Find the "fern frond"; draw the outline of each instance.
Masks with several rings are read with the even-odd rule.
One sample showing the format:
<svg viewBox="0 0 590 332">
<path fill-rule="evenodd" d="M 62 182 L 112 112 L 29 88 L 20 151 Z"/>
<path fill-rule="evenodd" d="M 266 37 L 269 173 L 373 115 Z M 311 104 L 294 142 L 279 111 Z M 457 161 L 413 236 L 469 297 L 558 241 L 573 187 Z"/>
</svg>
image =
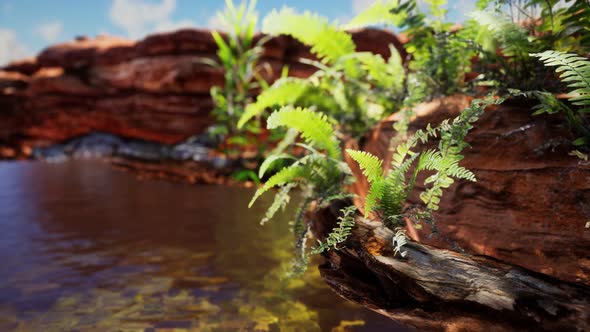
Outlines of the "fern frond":
<svg viewBox="0 0 590 332">
<path fill-rule="evenodd" d="M 349 23 L 343 26 L 343 29 L 349 30 L 368 26 L 384 24 L 390 24 L 396 26 L 400 26 L 405 18 L 407 17 L 407 12 L 404 11 L 397 13 L 392 12 L 399 4 L 399 0 L 381 0 L 375 2 L 366 9 L 353 18 Z"/>
<path fill-rule="evenodd" d="M 369 183 L 373 183 L 379 179 L 383 178 L 382 160 L 368 152 L 349 149 L 345 150 L 349 156 L 358 163 Z"/>
<path fill-rule="evenodd" d="M 318 240 L 318 247 L 312 249 L 311 254 L 319 254 L 328 250 L 331 248 L 338 250 L 338 245 L 344 242 L 351 235 L 353 227 L 355 226 L 355 215 L 357 211 L 356 207 L 354 205 L 343 209 L 341 209 L 342 216 L 338 217 L 338 221 L 337 225 L 328 235 L 324 243 Z"/>
<path fill-rule="evenodd" d="M 386 183 L 385 179 L 382 178 L 372 182 L 365 198 L 364 217 L 367 218 L 372 211 L 378 206 L 379 202 L 383 197 L 385 193 Z"/>
<path fill-rule="evenodd" d="M 269 34 L 276 35 L 284 34 L 289 35 L 299 40 L 303 43 L 311 47 L 311 51 L 321 59 L 328 63 L 332 63 L 342 56 L 351 53 L 355 51 L 355 45 L 350 35 L 336 26 L 329 23 L 327 19 L 309 12 L 302 14 L 296 14 L 294 10 L 290 8 L 284 7 L 280 11 L 274 10 L 269 13 L 263 21 L 262 32 Z"/>
<path fill-rule="evenodd" d="M 460 157 L 452 154 L 444 156 L 440 151 L 428 150 L 424 155 L 424 169 L 437 171 L 436 173 L 424 180 L 424 184 L 432 184 L 430 188 L 428 188 L 420 194 L 420 198 L 427 206 L 430 210 L 437 210 L 442 194 L 443 194 L 442 189 L 445 189 L 451 186 L 454 182 L 453 177 L 470 181 L 475 182 L 476 178 L 472 172 L 458 165 Z"/>
<path fill-rule="evenodd" d="M 267 180 L 263 186 L 257 190 L 250 202 L 248 207 L 251 207 L 258 198 L 267 191 L 276 186 L 282 185 L 288 183 L 295 182 L 301 179 L 305 179 L 309 174 L 308 169 L 303 166 L 299 164 L 293 164 L 292 166 L 286 167 L 282 169 Z"/>
<path fill-rule="evenodd" d="M 351 158 L 357 162 L 370 185 L 369 190 L 365 198 L 365 208 L 364 206 L 365 218 L 369 215 L 377 205 L 378 201 L 383 197 L 385 190 L 386 182 L 383 173 L 382 165 L 383 161 L 377 157 L 367 152 L 348 149 L 346 151 Z"/>
<path fill-rule="evenodd" d="M 361 67 L 368 75 L 368 80 L 378 86 L 387 88 L 388 89 L 401 90 L 405 77 L 405 70 L 399 53 L 393 45 L 390 45 L 390 49 L 391 55 L 387 62 L 383 58 L 381 55 L 373 54 L 369 52 L 356 52 L 344 58 L 349 59 L 359 62 Z"/>
<path fill-rule="evenodd" d="M 544 52 L 531 54 L 531 56 L 538 57 L 547 67 L 557 67 L 555 71 L 560 74 L 561 80 L 566 83 L 571 90 L 569 92 L 575 96 L 568 98 L 573 105 L 582 106 L 581 112 L 590 112 L 590 60 L 575 54 L 549 50 Z"/>
<path fill-rule="evenodd" d="M 496 12 L 477 10 L 469 14 L 471 18 L 480 25 L 486 28 L 491 34 L 493 38 L 499 42 L 502 48 L 504 55 L 509 56 L 526 57 L 531 50 L 532 52 L 532 45 L 530 41 L 530 37 L 526 30 L 517 25 L 507 18 Z"/>
<path fill-rule="evenodd" d="M 266 109 L 275 105 L 282 106 L 294 103 L 305 91 L 309 85 L 309 81 L 307 80 L 289 77 L 277 80 L 271 87 L 262 91 L 258 96 L 255 103 L 249 104 L 238 122 L 238 128 L 242 128 L 250 119 L 262 113 Z"/>
<path fill-rule="evenodd" d="M 409 194 L 409 188 L 406 182 L 406 174 L 415 160 L 420 155 L 414 152 L 411 156 L 395 166 L 389 173 L 386 178 L 386 183 L 381 203 L 381 207 L 386 218 L 390 218 L 401 214 L 403 206 Z"/>
<path fill-rule="evenodd" d="M 283 210 L 289 204 L 290 198 L 289 192 L 296 186 L 296 183 L 289 183 L 281 188 L 277 193 L 274 198 L 273 202 L 266 212 L 264 218 L 260 222 L 261 225 L 263 225 L 267 222 L 274 217 L 274 216 L 279 210 Z"/>
<path fill-rule="evenodd" d="M 272 113 L 267 120 L 267 129 L 274 129 L 281 126 L 295 129 L 300 132 L 306 142 L 320 149 L 324 149 L 330 158 L 340 159 L 341 153 L 338 141 L 333 127 L 329 122 L 326 116 L 320 113 L 303 108 L 294 108 L 286 105 L 279 110 Z"/>
<path fill-rule="evenodd" d="M 283 159 L 296 159 L 292 156 L 287 154 L 281 153 L 283 154 L 272 154 L 263 161 L 259 168 L 258 178 L 262 178 L 268 169 L 277 161 Z"/>
</svg>

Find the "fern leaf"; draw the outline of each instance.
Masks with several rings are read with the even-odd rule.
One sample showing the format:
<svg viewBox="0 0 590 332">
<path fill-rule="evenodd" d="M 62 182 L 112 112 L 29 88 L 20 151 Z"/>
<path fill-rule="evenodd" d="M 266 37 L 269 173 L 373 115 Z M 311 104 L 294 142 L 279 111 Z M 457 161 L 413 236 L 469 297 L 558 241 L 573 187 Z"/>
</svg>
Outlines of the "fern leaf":
<svg viewBox="0 0 590 332">
<path fill-rule="evenodd" d="M 575 54 L 551 50 L 543 52 L 531 54 L 531 56 L 538 57 L 547 67 L 557 67 L 555 71 L 560 74 L 560 77 L 567 85 L 571 90 L 570 93 L 575 95 L 569 98 L 573 105 L 582 106 L 581 112 L 590 112 L 590 60 Z"/>
<path fill-rule="evenodd" d="M 389 173 L 386 179 L 386 183 L 381 203 L 381 207 L 387 219 L 400 214 L 409 194 L 408 187 L 406 183 L 406 174 L 419 154 L 415 153 L 408 158 L 400 163 L 393 169 Z"/>
<path fill-rule="evenodd" d="M 386 184 L 385 180 L 382 178 L 372 182 L 372 183 L 365 198 L 364 215 L 365 218 L 368 217 L 371 212 L 377 207 L 379 202 L 383 197 L 385 192 Z"/>
<path fill-rule="evenodd" d="M 265 109 L 275 105 L 282 106 L 294 103 L 305 91 L 310 83 L 306 80 L 295 78 L 283 78 L 278 80 L 268 89 L 262 91 L 262 92 L 257 98 L 256 102 L 248 105 L 245 111 L 238 122 L 238 128 L 242 128 L 250 119 L 262 113 Z"/>
<path fill-rule="evenodd" d="M 487 11 L 476 10 L 469 15 L 475 22 L 484 27 L 490 32 L 493 38 L 499 42 L 502 48 L 504 55 L 509 56 L 513 56 L 526 57 L 531 50 L 532 45 L 529 39 L 531 38 L 525 29 L 520 27 L 507 18 L 498 13 Z M 489 50 L 494 52 L 496 50 Z"/>
<path fill-rule="evenodd" d="M 284 210 L 284 209 L 288 204 L 290 200 L 289 192 L 297 185 L 294 183 L 289 183 L 281 188 L 277 193 L 274 198 L 273 202 L 266 212 L 264 217 L 259 224 L 263 225 L 273 218 L 276 213 L 280 210 Z"/>
<path fill-rule="evenodd" d="M 370 187 L 365 200 L 365 218 L 375 209 L 379 200 L 383 197 L 385 189 L 386 183 L 383 175 L 382 162 L 379 158 L 367 152 L 348 149 L 346 151 L 350 157 L 358 163 L 369 183 Z"/>
<path fill-rule="evenodd" d="M 403 11 L 399 13 L 394 13 L 393 11 L 399 4 L 399 0 L 381 0 L 375 2 L 366 9 L 353 18 L 349 23 L 342 27 L 347 30 L 355 29 L 367 26 L 386 24 L 391 24 L 395 26 L 400 26 L 405 18 L 407 17 L 407 12 Z"/>
<path fill-rule="evenodd" d="M 260 188 L 256 192 L 249 204 L 249 208 L 253 205 L 256 200 L 264 193 L 272 188 L 276 186 L 282 185 L 286 183 L 294 182 L 305 178 L 309 175 L 308 169 L 303 166 L 299 164 L 294 164 L 290 166 L 282 169 L 277 173 L 267 180 L 265 184 Z"/>
<path fill-rule="evenodd" d="M 368 75 L 368 80 L 378 86 L 387 88 L 388 89 L 401 90 L 405 77 L 405 72 L 400 55 L 396 48 L 392 45 L 389 46 L 391 55 L 387 62 L 383 58 L 381 55 L 373 54 L 369 52 L 356 52 L 344 58 L 351 59 L 359 63 L 364 70 Z"/>
<path fill-rule="evenodd" d="M 264 19 L 262 28 L 262 32 L 274 35 L 278 35 L 282 34 L 289 35 L 299 40 L 303 43 L 311 47 L 311 51 L 321 59 L 328 63 L 332 63 L 342 56 L 351 53 L 355 51 L 355 45 L 350 35 L 333 24 L 329 24 L 327 19 L 311 13 L 307 12 L 303 14 L 296 14 L 293 9 L 285 7 L 279 11 L 273 10 Z"/>
<path fill-rule="evenodd" d="M 258 178 L 262 178 L 266 172 L 277 160 L 286 159 L 296 159 L 292 156 L 287 154 L 272 154 L 263 161 L 259 168 Z"/>
<path fill-rule="evenodd" d="M 328 156 L 336 159 L 340 159 L 341 153 L 338 141 L 336 138 L 334 129 L 325 115 L 303 108 L 295 108 L 287 106 L 271 114 L 267 121 L 267 129 L 273 129 L 283 126 L 294 129 L 300 132 L 305 141 L 309 144 L 325 150 Z"/>
<path fill-rule="evenodd" d="M 345 150 L 351 158 L 356 161 L 363 172 L 369 183 L 372 183 L 382 178 L 383 178 L 382 160 L 368 152 L 349 149 Z"/>
<path fill-rule="evenodd" d="M 337 227 L 334 228 L 328 235 L 325 242 L 318 241 L 318 247 L 314 248 L 309 254 L 318 254 L 326 251 L 332 248 L 336 250 L 338 249 L 338 245 L 344 242 L 351 235 L 353 227 L 355 226 L 355 219 L 354 217 L 357 210 L 355 206 L 351 206 L 340 210 L 342 214 L 338 219 Z"/>
</svg>

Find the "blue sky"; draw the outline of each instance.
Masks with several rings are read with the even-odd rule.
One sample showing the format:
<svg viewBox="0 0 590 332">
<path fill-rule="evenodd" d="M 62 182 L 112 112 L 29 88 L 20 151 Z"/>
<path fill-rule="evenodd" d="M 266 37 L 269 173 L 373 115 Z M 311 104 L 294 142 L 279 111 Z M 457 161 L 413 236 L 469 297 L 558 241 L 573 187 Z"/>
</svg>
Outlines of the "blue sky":
<svg viewBox="0 0 590 332">
<path fill-rule="evenodd" d="M 46 0 L 0 0 L 0 64 L 16 59 L 34 55 L 47 46 L 59 42 L 70 40 L 79 35 L 94 36 L 100 34 L 116 35 L 136 39 L 157 31 L 166 31 L 188 26 L 207 27 L 216 27 L 215 13 L 224 7 L 224 0 Z M 257 9 L 262 17 L 272 9 L 288 6 L 300 11 L 309 10 L 339 21 L 345 21 L 370 4 L 375 0 L 258 0 Z M 463 21 L 465 13 L 473 9 L 476 0 L 450 0 L 448 21 Z"/>
</svg>

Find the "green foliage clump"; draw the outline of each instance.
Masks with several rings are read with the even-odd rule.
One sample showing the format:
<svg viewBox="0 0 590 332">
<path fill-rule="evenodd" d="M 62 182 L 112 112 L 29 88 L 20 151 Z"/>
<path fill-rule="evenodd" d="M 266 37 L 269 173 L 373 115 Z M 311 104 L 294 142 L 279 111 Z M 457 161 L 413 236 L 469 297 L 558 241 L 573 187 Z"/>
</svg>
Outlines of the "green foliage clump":
<svg viewBox="0 0 590 332">
<path fill-rule="evenodd" d="M 340 211 L 342 215 L 338 217 L 337 225 L 328 236 L 324 242 L 318 240 L 318 246 L 312 249 L 310 253 L 311 255 L 315 254 L 319 254 L 328 250 L 332 248 L 337 250 L 339 245 L 344 242 L 351 235 L 353 227 L 355 226 L 355 217 L 357 210 L 355 206 L 350 206 L 345 208 Z"/>
<path fill-rule="evenodd" d="M 264 38 L 255 42 L 254 35 L 258 19 L 255 10 L 256 0 L 235 6 L 231 0 L 226 0 L 226 7 L 224 11 L 219 13 L 217 17 L 228 30 L 225 36 L 215 30 L 211 33 L 218 48 L 217 53 L 218 61 L 202 60 L 207 64 L 223 70 L 225 82 L 222 87 L 212 87 L 211 94 L 215 107 L 212 112 L 216 119 L 216 124 L 212 130 L 212 134 L 224 136 L 227 143 L 241 145 L 259 142 L 251 142 L 251 136 L 247 133 L 255 134 L 259 132 L 259 123 L 251 123 L 242 131 L 238 129 L 237 124 L 248 104 L 252 102 L 251 97 L 252 91 L 265 84 L 263 80 L 258 77 L 257 65 L 263 50 Z"/>
<path fill-rule="evenodd" d="M 429 222 L 433 211 L 438 209 L 444 192 L 457 180 L 476 181 L 475 174 L 461 165 L 464 149 L 470 146 L 464 139 L 487 107 L 504 101 L 503 97 L 477 98 L 455 118 L 443 121 L 436 127 L 428 126 L 407 138 L 409 122 L 416 104 L 437 96 L 453 94 L 459 92 L 482 93 L 475 85 L 499 88 L 502 93 L 514 88 L 529 90 L 525 95 L 537 97 L 542 103 L 535 108 L 535 114 L 565 112 L 570 125 L 582 136 L 573 143 L 589 146 L 590 138 L 585 112 L 590 111 L 590 61 L 580 56 L 553 51 L 539 53 L 550 45 L 558 45 L 579 51 L 586 47 L 578 42 L 587 37 L 587 28 L 571 21 L 571 17 L 585 18 L 587 11 L 579 9 L 577 0 L 567 9 L 554 10 L 555 1 L 524 1 L 525 7 L 538 6 L 543 10 L 551 8 L 551 31 L 547 26 L 547 19 L 527 25 L 509 18 L 500 12 L 505 1 L 477 1 L 479 10 L 474 12 L 465 28 L 458 30 L 446 20 L 445 0 L 427 0 L 429 15 L 421 11 L 416 0 L 399 1 L 383 0 L 375 3 L 344 26 L 310 13 L 299 14 L 288 8 L 273 12 L 264 20 L 263 31 L 272 35 L 289 35 L 309 46 L 319 61 L 301 60 L 305 64 L 315 66 L 318 70 L 308 79 L 283 77 L 261 93 L 255 102 L 247 106 L 237 125 L 243 127 L 269 109 L 278 109 L 267 118 L 267 129 L 289 129 L 287 137 L 267 158 L 260 167 L 259 176 L 263 177 L 271 170 L 277 170 L 254 195 L 250 206 L 264 193 L 278 187 L 274 202 L 261 222 L 266 222 L 288 203 L 290 193 L 296 188 L 302 191 L 304 198 L 293 221 L 293 231 L 297 235 L 301 261 L 306 262 L 310 256 L 305 252 L 308 227 L 304 219 L 309 209 L 340 198 L 349 196 L 346 185 L 352 181 L 351 171 L 343 160 L 340 143 L 351 138 L 359 139 L 386 115 L 401 111 L 402 115 L 394 126 L 397 136 L 392 140 L 393 152 L 391 164 L 384 169 L 383 160 L 367 152 L 348 149 L 346 154 L 357 162 L 369 184 L 369 190 L 364 200 L 364 217 L 376 215 L 389 225 L 398 229 L 394 238 L 394 251 L 404 256 L 405 233 L 399 230 L 405 217 L 416 222 L 423 220 Z M 392 45 L 390 59 L 364 52 L 358 52 L 347 29 L 376 24 L 393 24 L 406 29 L 410 40 L 405 46 L 411 56 L 405 64 Z M 339 248 L 354 228 L 355 207 L 345 208 L 337 226 L 310 254 Z M 534 57 L 539 57 L 548 66 L 556 66 L 561 78 L 571 90 L 570 107 L 559 100 L 550 92 L 540 91 L 547 78 L 547 69 L 536 65 Z M 408 208 L 408 200 L 420 175 L 425 173 L 424 189 L 418 196 L 426 208 Z M 469 83 L 465 77 L 474 68 L 473 60 L 477 61 L 478 77 Z M 418 149 L 434 138 L 440 139 L 435 149 Z M 558 35 L 568 36 L 570 42 L 561 44 L 551 37 Z M 305 143 L 297 143 L 294 133 Z M 496 5 L 495 9 L 488 9 L 492 2 Z M 575 155 L 587 156 L 578 150 Z M 303 152 L 295 154 L 297 148 Z"/>
<path fill-rule="evenodd" d="M 398 26 L 407 18 L 407 12 L 403 10 L 398 10 L 400 4 L 398 0 L 377 0 L 370 6 L 356 16 L 350 21 L 347 24 L 343 25 L 343 29 L 348 30 L 369 26 L 384 24 Z"/>
<path fill-rule="evenodd" d="M 348 154 L 358 163 L 370 185 L 369 191 L 365 199 L 364 213 L 366 218 L 374 210 L 378 210 L 383 219 L 392 222 L 398 222 L 402 216 L 402 212 L 409 195 L 413 189 L 418 173 L 426 170 L 436 172 L 423 181 L 427 186 L 426 190 L 420 194 L 420 198 L 429 210 L 437 210 L 443 193 L 443 189 L 447 188 L 454 182 L 453 178 L 471 181 L 476 181 L 474 174 L 458 164 L 462 158 L 461 151 L 469 145 L 464 141 L 466 135 L 473 127 L 473 123 L 480 117 L 487 106 L 500 103 L 502 99 L 475 99 L 460 115 L 451 121 L 445 120 L 437 128 L 428 126 L 426 130 L 418 130 L 413 137 L 403 144 L 398 145 L 393 156 L 390 169 L 384 174 L 382 167 L 382 160 L 366 152 L 351 150 L 347 150 Z M 432 137 L 441 136 L 437 150 L 427 150 L 423 152 L 415 152 L 411 150 L 420 143 L 425 143 Z M 409 174 L 414 163 L 413 172 Z"/>
<path fill-rule="evenodd" d="M 288 191 L 293 188 L 293 183 L 305 193 L 307 198 L 304 202 L 305 208 L 313 201 L 326 202 L 340 196 L 342 186 L 348 182 L 351 172 L 347 165 L 341 159 L 340 147 L 333 127 L 326 116 L 308 109 L 300 108 L 294 108 L 287 106 L 273 113 L 268 120 L 268 128 L 286 127 L 296 131 L 305 139 L 307 145 L 299 144 L 299 146 L 305 149 L 308 153 L 290 165 L 282 169 L 268 179 L 262 187 L 258 189 L 251 201 L 250 206 L 263 194 L 274 187 L 290 187 L 275 198 L 275 204 L 281 204 L 288 195 Z M 289 154 L 270 155 L 264 163 L 265 169 L 278 159 L 297 159 Z M 301 225 L 303 215 L 295 219 L 295 225 Z M 265 216 L 265 221 L 271 218 L 272 214 Z M 276 212 L 278 208 L 273 207 L 272 210 Z"/>
<path fill-rule="evenodd" d="M 590 51 L 590 7 L 587 0 L 571 0 L 561 4 L 556 0 L 530 0 L 517 2 L 498 0 L 493 2 L 488 0 L 478 11 L 471 13 L 472 20 L 467 25 L 477 36 L 477 41 L 481 48 L 480 53 L 480 69 L 486 78 L 486 82 L 491 82 L 503 88 L 516 88 L 524 90 L 538 90 L 543 88 L 546 83 L 547 72 L 542 67 L 538 67 L 528 54 L 541 52 L 549 49 L 571 53 L 584 54 Z M 504 14 L 507 6 L 510 10 L 510 15 Z M 551 91 L 556 88 L 551 86 Z"/>
<path fill-rule="evenodd" d="M 557 67 L 555 71 L 560 74 L 560 77 L 563 82 L 567 82 L 567 86 L 571 89 L 569 93 L 573 95 L 568 99 L 572 104 L 581 107 L 578 112 L 590 112 L 590 59 L 573 54 L 550 50 L 542 53 L 531 54 L 532 56 L 537 57 L 544 62 L 545 66 L 552 67 Z"/>
<path fill-rule="evenodd" d="M 279 11 L 274 10 L 265 17 L 263 24 L 262 31 L 270 35 L 289 35 L 299 40 L 305 44 L 311 46 L 311 51 L 326 63 L 333 63 L 343 56 L 351 53 L 355 51 L 355 46 L 350 35 L 342 30 L 335 24 L 328 23 L 328 20 L 318 15 L 307 12 L 300 15 L 295 13 L 293 9 L 285 7 Z"/>
<path fill-rule="evenodd" d="M 469 30 L 462 30 L 456 31 L 452 23 L 445 22 L 447 11 L 443 7 L 446 1 L 435 0 L 425 1 L 429 6 L 429 17 L 419 9 L 415 0 L 409 0 L 394 11 L 405 14 L 400 22 L 399 26 L 404 28 L 410 40 L 405 46 L 411 57 L 409 65 L 408 92 L 410 96 L 421 95 L 421 100 L 443 95 L 447 95 L 462 91 L 465 87 L 465 74 L 471 70 L 471 58 L 476 55 L 477 50 Z"/>
<path fill-rule="evenodd" d="M 396 49 L 391 46 L 391 57 L 385 61 L 382 56 L 364 52 L 356 52 L 351 35 L 335 23 L 329 23 L 327 19 L 311 13 L 298 14 L 288 7 L 278 11 L 273 11 L 263 21 L 263 32 L 274 35 L 284 34 L 292 36 L 310 47 L 312 52 L 322 61 L 301 60 L 306 64 L 315 66 L 318 70 L 308 79 L 284 78 L 274 83 L 269 89 L 262 92 L 254 104 L 250 105 L 239 121 L 239 126 L 244 126 L 253 118 L 263 113 L 267 108 L 291 105 L 310 108 L 327 115 L 335 120 L 343 134 L 358 138 L 385 116 L 398 110 L 403 96 L 405 74 L 402 61 Z M 391 8 L 397 1 L 388 1 L 376 3 L 351 22 L 355 26 L 392 20 L 399 16 L 386 11 L 384 15 L 375 15 L 375 9 Z"/>
<path fill-rule="evenodd" d="M 539 58 L 547 67 L 558 67 L 554 70 L 559 74 L 560 79 L 565 82 L 569 90 L 569 101 L 576 109 L 574 110 L 557 99 L 551 94 L 538 91 L 533 92 L 533 95 L 539 99 L 541 103 L 537 108 L 537 114 L 542 113 L 550 113 L 563 112 L 576 133 L 579 137 L 574 141 L 574 145 L 580 146 L 586 149 L 590 148 L 590 125 L 584 115 L 586 113 L 590 113 L 590 59 L 573 54 L 550 50 L 540 53 L 531 54 L 531 56 Z"/>
</svg>

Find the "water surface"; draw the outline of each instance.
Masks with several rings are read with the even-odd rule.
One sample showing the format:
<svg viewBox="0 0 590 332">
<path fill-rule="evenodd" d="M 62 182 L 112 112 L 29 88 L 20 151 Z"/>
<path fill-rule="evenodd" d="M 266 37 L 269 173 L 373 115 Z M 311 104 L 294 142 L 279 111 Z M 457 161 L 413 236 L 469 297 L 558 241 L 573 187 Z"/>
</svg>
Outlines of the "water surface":
<svg viewBox="0 0 590 332">
<path fill-rule="evenodd" d="M 89 161 L 72 161 L 58 164 L 20 162 L 0 163 L 0 331 L 155 331 L 167 329 L 198 331 L 391 331 L 397 328 L 392 321 L 341 299 L 328 289 L 313 265 L 301 279 L 284 279 L 284 272 L 288 270 L 292 243 L 287 224 L 288 216 L 283 216 L 263 227 L 257 223 L 267 201 L 250 210 L 246 208 L 252 190 L 220 186 L 197 186 L 154 180 L 139 181 L 134 175 L 116 170 L 105 164 Z"/>
</svg>

